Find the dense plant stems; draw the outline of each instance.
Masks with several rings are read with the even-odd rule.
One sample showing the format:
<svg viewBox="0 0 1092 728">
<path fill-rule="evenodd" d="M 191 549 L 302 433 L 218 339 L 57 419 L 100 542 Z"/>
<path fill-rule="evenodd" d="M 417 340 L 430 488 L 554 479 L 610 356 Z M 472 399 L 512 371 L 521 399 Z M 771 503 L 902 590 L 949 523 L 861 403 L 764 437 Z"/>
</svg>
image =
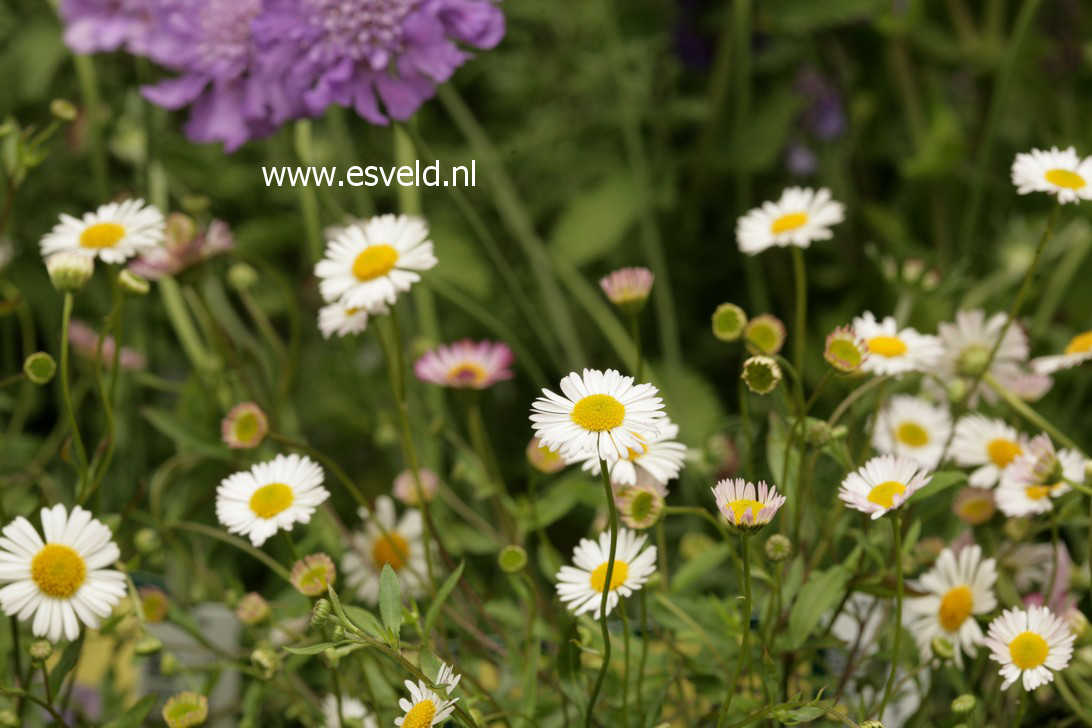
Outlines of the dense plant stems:
<svg viewBox="0 0 1092 728">
<path fill-rule="evenodd" d="M 63 402 L 71 433 L 71 437 L 77 452 L 79 476 L 78 492 L 82 491 L 87 477 L 87 453 L 78 426 L 72 401 L 69 374 L 69 331 L 74 299 L 72 292 L 66 292 L 64 296 L 61 330 L 60 381 Z"/>
<path fill-rule="evenodd" d="M 743 566 L 743 600 L 741 629 L 742 633 L 739 658 L 717 721 L 717 728 L 721 728 L 727 716 L 747 659 L 749 651 L 750 621 L 752 605 L 750 564 L 749 559 L 749 535 L 741 532 L 740 536 L 741 550 L 741 558 Z"/>
<path fill-rule="evenodd" d="M 891 662 L 891 669 L 882 700 L 879 707 L 878 715 L 881 719 L 894 691 L 898 661 L 901 643 L 903 596 L 904 591 L 903 578 L 903 561 L 901 543 L 901 526 L 898 511 L 892 513 L 891 521 L 894 540 L 894 554 L 896 578 L 896 591 L 895 614 L 893 625 L 894 632 Z"/>
<path fill-rule="evenodd" d="M 794 358 L 793 362 L 795 370 L 802 378 L 806 346 L 807 289 L 806 276 L 806 270 L 803 250 L 796 246 L 792 246 L 792 250 L 795 296 L 795 315 Z M 800 381 L 801 391 L 804 383 Z"/>
<path fill-rule="evenodd" d="M 603 661 L 591 692 L 585 719 L 585 728 L 592 726 L 594 707 L 610 667 L 611 645 L 608 624 L 607 608 L 615 564 L 618 530 L 618 514 L 609 477 L 609 468 L 604 459 L 600 457 L 601 478 L 608 509 L 608 518 L 610 537 L 609 553 L 600 607 L 601 629 L 604 644 Z"/>
</svg>

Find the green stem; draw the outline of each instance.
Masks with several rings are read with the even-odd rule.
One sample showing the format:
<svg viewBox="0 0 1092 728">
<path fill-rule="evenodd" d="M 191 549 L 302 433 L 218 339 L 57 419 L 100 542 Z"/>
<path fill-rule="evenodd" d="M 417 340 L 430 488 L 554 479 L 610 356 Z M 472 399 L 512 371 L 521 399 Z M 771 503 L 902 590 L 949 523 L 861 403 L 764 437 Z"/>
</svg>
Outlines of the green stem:
<svg viewBox="0 0 1092 728">
<path fill-rule="evenodd" d="M 301 213 L 304 221 L 306 238 L 310 257 L 313 261 L 319 260 L 323 254 L 323 235 L 319 215 L 319 204 L 315 189 L 310 184 L 302 184 L 299 189 Z M 302 165 L 311 165 L 314 161 L 312 138 L 312 125 L 310 119 L 304 119 L 296 122 L 294 128 L 294 140 L 296 152 Z"/>
<path fill-rule="evenodd" d="M 803 386 L 802 377 L 806 346 L 807 289 L 805 260 L 803 249 L 792 245 L 792 251 L 795 293 L 795 317 L 794 368 L 801 378 L 801 387 Z"/>
<path fill-rule="evenodd" d="M 623 675 L 622 692 L 623 708 L 622 717 L 623 728 L 628 728 L 629 704 L 630 660 L 630 629 L 626 606 L 624 603 L 619 603 L 619 610 L 623 628 L 624 650 Z"/>
<path fill-rule="evenodd" d="M 1006 388 L 990 374 L 986 374 L 983 379 L 986 384 L 1015 412 L 1023 418 L 1041 430 L 1048 433 L 1055 440 L 1066 447 L 1079 452 L 1084 452 L 1074 441 L 1062 432 L 1048 420 L 1037 412 L 1028 404 Z"/>
<path fill-rule="evenodd" d="M 238 537 L 216 528 L 199 523 L 191 522 L 178 522 L 169 526 L 194 532 L 217 539 L 247 553 L 261 562 L 274 573 L 286 582 L 291 583 L 291 575 L 282 565 L 262 551 L 254 547 L 248 542 Z"/>
<path fill-rule="evenodd" d="M 892 514 L 891 520 L 894 540 L 894 554 L 896 577 L 896 592 L 895 615 L 893 623 L 894 632 L 890 672 L 882 700 L 879 707 L 878 715 L 881 720 L 887 705 L 894 692 L 895 683 L 901 643 L 902 625 L 901 627 L 904 588 L 903 581 L 903 558 L 901 544 L 901 527 L 898 511 Z"/>
<path fill-rule="evenodd" d="M 489 441 L 488 431 L 485 425 L 478 399 L 480 393 L 476 391 L 469 391 L 466 398 L 467 420 L 472 444 L 492 485 L 492 500 L 506 538 L 510 540 L 515 537 L 515 531 L 507 506 L 510 501 L 507 490 L 506 484 Z"/>
<path fill-rule="evenodd" d="M 630 330 L 633 341 L 636 362 L 634 371 L 635 373 L 635 380 L 639 383 L 643 382 L 643 350 L 640 332 L 639 313 L 632 313 L 630 316 Z"/>
<path fill-rule="evenodd" d="M 108 172 L 102 126 L 100 97 L 97 76 L 92 58 L 85 55 L 74 55 L 74 61 L 84 107 L 89 148 L 91 155 L 92 179 L 99 199 L 105 201 L 109 196 Z"/>
<path fill-rule="evenodd" d="M 12 650 L 15 676 L 21 690 L 25 690 L 26 686 L 26 681 L 24 677 L 21 663 L 22 659 L 22 653 L 21 640 L 18 622 L 16 616 L 12 615 L 9 619 L 12 639 Z M 23 703 L 22 696 L 16 696 L 15 713 L 21 717 L 22 713 Z"/>
<path fill-rule="evenodd" d="M 78 457 L 79 484 L 77 492 L 82 491 L 88 474 L 87 469 L 88 465 L 87 454 L 78 426 L 71 396 L 69 370 L 69 330 L 74 300 L 73 293 L 65 293 L 64 298 L 61 329 L 60 380 L 63 402 Z"/>
<path fill-rule="evenodd" d="M 752 607 L 750 560 L 749 555 L 749 535 L 740 533 L 741 547 L 741 558 L 743 566 L 743 600 L 741 629 L 742 634 L 739 658 L 724 702 L 717 723 L 718 728 L 722 727 L 727 716 L 740 679 L 749 655 L 749 646 L 751 611 Z"/>
<path fill-rule="evenodd" d="M 590 728 L 593 724 L 593 715 L 595 706 L 610 666 L 611 644 L 608 626 L 608 604 L 615 562 L 618 532 L 618 515 L 613 492 L 609 478 L 609 470 L 606 462 L 600 457 L 601 478 L 608 510 L 608 519 L 610 535 L 609 552 L 600 607 L 601 630 L 604 646 L 602 664 L 591 692 L 585 719 L 585 728 Z"/>
<path fill-rule="evenodd" d="M 643 691 L 645 670 L 647 659 L 649 638 L 646 589 L 641 589 L 639 593 L 640 615 L 641 643 L 636 694 L 637 699 L 638 725 L 644 725 L 644 702 Z"/>
</svg>

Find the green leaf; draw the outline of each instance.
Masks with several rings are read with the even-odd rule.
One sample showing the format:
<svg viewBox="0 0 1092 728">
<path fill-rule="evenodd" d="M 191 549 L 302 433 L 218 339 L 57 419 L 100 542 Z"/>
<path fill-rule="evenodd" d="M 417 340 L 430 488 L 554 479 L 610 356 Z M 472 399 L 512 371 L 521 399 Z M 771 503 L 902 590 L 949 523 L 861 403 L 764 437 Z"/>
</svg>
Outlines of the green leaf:
<svg viewBox="0 0 1092 728">
<path fill-rule="evenodd" d="M 396 644 L 399 638 L 402 616 L 402 601 L 401 590 L 397 575 L 389 564 L 385 564 L 380 579 L 380 591 L 379 595 L 380 613 L 384 627 L 390 632 Z"/>
<path fill-rule="evenodd" d="M 230 451 L 212 433 L 201 428 L 171 412 L 149 407 L 141 408 L 141 413 L 155 429 L 172 441 L 180 452 L 190 452 L 221 460 L 227 460 L 231 458 Z"/>
<path fill-rule="evenodd" d="M 284 647 L 285 650 L 291 653 L 299 655 L 312 655 L 320 653 L 331 647 L 335 647 L 341 643 L 327 642 L 323 642 L 303 647 Z"/>
<path fill-rule="evenodd" d="M 616 247 L 622 240 L 636 218 L 639 196 L 630 175 L 618 174 L 608 179 L 597 187 L 572 196 L 573 202 L 565 209 L 550 235 L 551 254 L 565 259 L 578 266 L 598 260 Z"/>
<path fill-rule="evenodd" d="M 921 502 L 926 499 L 964 483 L 968 479 L 965 472 L 951 470 L 953 471 L 940 471 L 934 474 L 928 484 L 920 489 L 912 495 L 908 502 L 912 504 Z"/>
<path fill-rule="evenodd" d="M 381 639 L 383 634 L 383 629 L 378 619 L 370 612 L 360 607 L 352 605 L 342 605 L 342 609 L 346 617 L 352 624 L 374 637 Z"/>
<path fill-rule="evenodd" d="M 49 680 L 52 694 L 57 695 L 65 678 L 74 667 L 78 661 L 82 648 L 84 640 L 84 634 L 82 631 L 79 638 L 66 646 L 60 658 L 50 673 Z"/>
<path fill-rule="evenodd" d="M 850 570 L 839 564 L 823 572 L 813 573 L 801 589 L 790 613 L 789 622 L 789 649 L 798 649 L 816 627 L 824 614 L 831 609 L 842 596 L 850 576 Z"/>
<path fill-rule="evenodd" d="M 139 728 L 150 711 L 157 701 L 158 696 L 154 694 L 145 696 L 130 708 L 119 718 L 106 724 L 103 728 Z"/>
<path fill-rule="evenodd" d="M 807 706 L 791 710 L 782 710 L 772 713 L 775 719 L 786 725 L 795 725 L 815 720 L 825 715 L 826 711 L 822 708 L 815 706 Z"/>
<path fill-rule="evenodd" d="M 702 577 L 715 572 L 718 566 L 730 556 L 730 547 L 726 544 L 719 544 L 706 550 L 694 558 L 687 561 L 676 570 L 671 580 L 671 592 L 678 593 L 694 586 Z"/>
<path fill-rule="evenodd" d="M 458 565 L 455 570 L 445 581 L 437 592 L 425 615 L 423 629 L 423 634 L 427 636 L 431 631 L 440 613 L 442 607 L 444 603 L 461 577 L 465 566 L 465 560 Z"/>
</svg>

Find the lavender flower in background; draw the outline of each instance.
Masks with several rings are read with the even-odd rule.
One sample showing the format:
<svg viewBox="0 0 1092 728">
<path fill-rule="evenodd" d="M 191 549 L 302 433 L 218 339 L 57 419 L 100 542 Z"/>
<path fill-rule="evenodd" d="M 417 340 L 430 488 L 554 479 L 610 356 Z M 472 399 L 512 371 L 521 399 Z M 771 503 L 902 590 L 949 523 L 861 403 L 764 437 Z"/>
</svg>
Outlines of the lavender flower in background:
<svg viewBox="0 0 1092 728">
<path fill-rule="evenodd" d="M 151 249 L 129 264 L 129 271 L 149 280 L 156 280 L 178 274 L 215 256 L 234 248 L 235 242 L 227 223 L 213 219 L 204 230 L 199 230 L 192 219 L 182 213 L 172 213 L 167 220 L 165 243 L 161 246 Z"/>
<path fill-rule="evenodd" d="M 811 68 L 803 68 L 799 74 L 795 86 L 796 90 L 806 100 L 807 105 L 800 117 L 800 125 L 819 141 L 832 141 L 845 133 L 847 126 L 842 95 L 838 89 L 828 78 Z"/>
<path fill-rule="evenodd" d="M 84 322 L 74 318 L 70 323 L 68 333 L 71 346 L 76 353 L 94 363 L 98 343 L 99 335 L 94 329 Z M 143 370 L 146 366 L 146 360 L 143 354 L 135 350 L 123 346 L 119 356 L 119 365 L 122 370 L 131 371 Z M 107 367 L 112 365 L 116 343 L 114 337 L 107 335 L 103 340 L 101 353 L 100 366 Z"/>
<path fill-rule="evenodd" d="M 154 0 L 62 0 L 60 12 L 65 24 L 64 41 L 72 51 L 82 54 L 115 51 L 121 49 L 137 55 L 147 55 Z"/>
<path fill-rule="evenodd" d="M 353 108 L 359 115 L 373 124 L 386 125 L 390 119 L 406 120 L 471 56 L 455 43 L 459 42 L 481 49 L 493 48 L 505 34 L 505 21 L 500 9 L 488 0 L 375 0 L 366 3 L 341 0 L 268 0 L 266 10 L 254 24 L 255 39 L 266 76 L 282 79 L 308 115 L 319 115 L 331 104 Z M 300 111 L 293 106 L 277 105 L 273 110 L 273 122 L 280 123 Z"/>
</svg>

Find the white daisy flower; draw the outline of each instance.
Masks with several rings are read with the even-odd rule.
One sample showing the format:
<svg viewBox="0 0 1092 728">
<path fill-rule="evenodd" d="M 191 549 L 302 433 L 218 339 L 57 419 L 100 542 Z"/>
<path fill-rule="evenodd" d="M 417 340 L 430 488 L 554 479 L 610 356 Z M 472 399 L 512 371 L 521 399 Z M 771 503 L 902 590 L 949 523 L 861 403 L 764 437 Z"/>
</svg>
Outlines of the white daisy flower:
<svg viewBox="0 0 1092 728">
<path fill-rule="evenodd" d="M 1032 439 L 1023 452 L 1003 471 L 996 495 L 997 505 L 1006 516 L 1013 517 L 1045 513 L 1053 509 L 1053 499 L 1067 493 L 1071 489 L 1066 480 L 1080 482 L 1084 479 L 1086 459 L 1079 453 L 1066 449 L 1056 452 L 1050 438 L 1044 433 Z"/>
<path fill-rule="evenodd" d="M 341 302 L 336 302 L 323 307 L 319 310 L 318 325 L 324 339 L 328 339 L 335 335 L 342 337 L 361 333 L 365 331 L 372 316 L 389 313 L 389 309 L 384 305 L 377 306 L 373 311 L 363 308 L 346 306 Z"/>
<path fill-rule="evenodd" d="M 830 239 L 832 235 L 830 227 L 844 220 L 844 205 L 832 199 L 830 191 L 824 187 L 817 191 L 809 188 L 792 187 L 784 190 L 778 202 L 766 202 L 760 207 L 752 210 L 738 220 L 736 230 L 737 243 L 741 252 L 752 255 L 759 253 L 771 247 L 783 247 L 794 246 L 807 249 L 813 241 Z"/>
<path fill-rule="evenodd" d="M 76 505 L 69 514 L 64 505 L 58 504 L 40 511 L 43 539 L 26 518 L 19 517 L 3 528 L 0 540 L 0 582 L 8 582 L 0 591 L 0 606 L 5 614 L 27 622 L 33 615 L 32 634 L 53 641 L 78 639 L 81 624 L 96 629 L 125 595 L 125 578 L 121 572 L 106 568 L 118 560 L 120 553 L 109 528 L 93 517 L 91 513 Z"/>
<path fill-rule="evenodd" d="M 395 719 L 395 725 L 404 728 L 427 728 L 438 725 L 448 718 L 454 711 L 458 698 L 452 699 L 443 699 L 434 692 L 422 681 L 414 682 L 407 680 L 404 684 L 410 693 L 411 699 L 402 698 L 399 703 L 400 708 L 404 711 L 405 715 Z"/>
<path fill-rule="evenodd" d="M 872 437 L 872 445 L 879 453 L 899 455 L 911 458 L 926 468 L 934 469 L 938 466 L 951 431 L 951 418 L 946 407 L 932 404 L 926 400 L 910 395 L 897 395 L 892 397 L 879 413 Z"/>
<path fill-rule="evenodd" d="M 1092 158 L 1081 159 L 1073 146 L 1061 151 L 1053 146 L 1050 151 L 1034 149 L 1029 153 L 1018 153 L 1011 168 L 1012 181 L 1021 195 L 1033 192 L 1044 192 L 1054 195 L 1060 203 L 1076 203 L 1083 199 L 1092 199 Z"/>
<path fill-rule="evenodd" d="M 942 383 L 961 378 L 971 379 L 981 374 L 1007 320 L 1007 313 L 997 313 L 987 319 L 985 313 L 979 309 L 958 311 L 953 323 L 941 323 L 937 328 L 943 347 L 943 353 L 934 372 Z M 1027 335 L 1015 321 L 1007 330 L 987 372 L 1001 382 L 1012 380 L 1023 373 L 1022 364 L 1027 361 L 1029 350 Z M 980 384 L 979 389 L 989 402 L 997 401 L 994 392 Z M 977 391 L 968 398 L 968 404 L 973 405 L 977 400 Z"/>
<path fill-rule="evenodd" d="M 113 202 L 101 206 L 94 212 L 85 213 L 81 220 L 65 214 L 60 215 L 60 221 L 40 242 L 41 252 L 44 258 L 63 252 L 77 252 L 92 258 L 97 257 L 105 263 L 119 264 L 140 253 L 161 244 L 165 238 L 165 219 L 161 211 L 138 198 L 119 202 Z"/>
<path fill-rule="evenodd" d="M 957 666 L 963 667 L 963 652 L 973 658 L 985 636 L 973 616 L 990 613 L 998 604 L 993 590 L 997 575 L 996 564 L 993 558 L 982 560 L 982 549 L 977 544 L 962 548 L 958 556 L 948 547 L 943 550 L 932 569 L 925 573 L 915 585 L 916 589 L 926 592 L 927 596 L 907 600 L 905 623 L 907 628 L 914 636 L 920 652 L 926 660 L 932 659 L 931 641 L 937 637 L 946 638 L 955 648 L 954 660 Z"/>
<path fill-rule="evenodd" d="M 862 363 L 860 370 L 878 375 L 899 375 L 909 372 L 927 372 L 936 364 L 943 352 L 940 340 L 937 336 L 922 334 L 909 327 L 900 329 L 895 319 L 890 316 L 878 321 L 872 312 L 867 311 L 853 319 L 852 326 L 857 335 L 866 342 L 869 354 Z"/>
<path fill-rule="evenodd" d="M 680 428 L 665 416 L 660 421 L 660 433 L 644 442 L 644 451 L 630 450 L 626 457 L 608 464 L 610 480 L 613 486 L 618 487 L 636 486 L 640 473 L 646 473 L 652 480 L 661 485 L 665 485 L 679 476 L 687 453 L 686 446 L 676 441 Z M 594 452 L 585 452 L 568 459 L 568 464 L 582 462 L 582 469 L 598 477 L 601 471 L 598 454 Z"/>
<path fill-rule="evenodd" d="M 320 291 L 325 301 L 331 303 L 338 301 L 348 307 L 378 311 L 381 306 L 394 304 L 399 293 L 408 291 L 420 278 L 419 271 L 429 270 L 437 264 L 427 225 L 421 217 L 388 214 L 373 217 L 363 223 L 346 226 L 338 236 L 328 242 L 324 259 L 316 264 L 315 273 L 321 280 Z"/>
<path fill-rule="evenodd" d="M 408 508 L 399 520 L 393 500 L 388 496 L 382 495 L 376 498 L 374 512 L 362 507 L 358 511 L 364 526 L 352 535 L 350 549 L 343 557 L 343 571 L 348 584 L 362 601 L 372 605 L 378 603 L 380 574 L 388 563 L 397 574 L 404 595 L 418 597 L 426 593 L 426 580 L 427 564 L 423 541 L 423 527 L 421 511 Z"/>
<path fill-rule="evenodd" d="M 1045 607 L 1032 606 L 1025 610 L 1015 608 L 1006 610 L 990 624 L 985 643 L 991 650 L 990 658 L 1001 665 L 1000 674 L 1004 679 L 1002 686 L 1003 691 L 1020 678 L 1025 690 L 1031 691 L 1054 680 L 1054 672 L 1066 669 L 1072 656 L 1075 636 L 1064 622 Z"/>
<path fill-rule="evenodd" d="M 1044 375 L 1078 366 L 1092 359 L 1092 330 L 1081 333 L 1072 338 L 1065 348 L 1063 354 L 1039 357 L 1032 360 L 1029 364 L 1035 373 Z"/>
<path fill-rule="evenodd" d="M 635 385 L 632 377 L 624 376 L 612 369 L 604 371 L 584 369 L 582 375 L 572 372 L 559 383 L 564 397 L 543 388 L 543 395 L 533 403 L 530 418 L 541 444 L 572 459 L 594 452 L 608 463 L 627 458 L 632 450 L 643 452 L 648 441 L 657 437 L 664 413 L 662 401 L 655 386 L 647 383 Z"/>
<path fill-rule="evenodd" d="M 358 699 L 342 695 L 340 703 L 340 714 L 338 707 L 338 696 L 329 693 L 323 700 L 322 709 L 325 728 L 343 728 L 342 718 L 355 721 L 354 725 L 359 725 L 363 728 L 379 728 L 379 723 L 375 715 Z"/>
<path fill-rule="evenodd" d="M 872 458 L 857 470 L 847 475 L 840 487 L 839 496 L 848 506 L 865 513 L 876 519 L 899 507 L 917 491 L 928 483 L 930 475 L 917 461 L 903 456 L 884 455 Z"/>
<path fill-rule="evenodd" d="M 717 507 L 733 527 L 749 532 L 757 530 L 769 523 L 787 499 L 783 495 L 778 494 L 775 486 L 769 486 L 763 481 L 756 485 L 741 478 L 721 480 L 711 489 Z"/>
<path fill-rule="evenodd" d="M 258 547 L 280 530 L 291 531 L 295 523 L 308 523 L 315 509 L 329 497 L 330 493 L 322 486 L 324 475 L 323 469 L 308 457 L 282 454 L 272 460 L 254 465 L 250 470 L 238 472 L 222 480 L 217 490 L 216 510 L 218 519 L 230 533 L 248 536 L 252 544 Z"/>
<path fill-rule="evenodd" d="M 573 566 L 562 566 L 556 577 L 558 581 L 556 587 L 561 601 L 568 604 L 568 609 L 578 616 L 591 611 L 595 619 L 600 619 L 603 593 L 606 583 L 610 543 L 610 532 L 602 532 L 597 541 L 583 538 L 574 550 Z M 618 532 L 616 555 L 607 598 L 606 614 L 610 614 L 621 597 L 627 597 L 639 590 L 655 571 L 657 548 L 652 546 L 642 550 L 647 537 L 621 527 Z"/>
<path fill-rule="evenodd" d="M 969 478 L 969 485 L 980 488 L 991 488 L 997 485 L 1003 472 L 1023 451 L 1028 438 L 1002 420 L 977 414 L 968 414 L 958 420 L 951 448 L 953 458 L 960 467 L 976 467 Z"/>
</svg>

